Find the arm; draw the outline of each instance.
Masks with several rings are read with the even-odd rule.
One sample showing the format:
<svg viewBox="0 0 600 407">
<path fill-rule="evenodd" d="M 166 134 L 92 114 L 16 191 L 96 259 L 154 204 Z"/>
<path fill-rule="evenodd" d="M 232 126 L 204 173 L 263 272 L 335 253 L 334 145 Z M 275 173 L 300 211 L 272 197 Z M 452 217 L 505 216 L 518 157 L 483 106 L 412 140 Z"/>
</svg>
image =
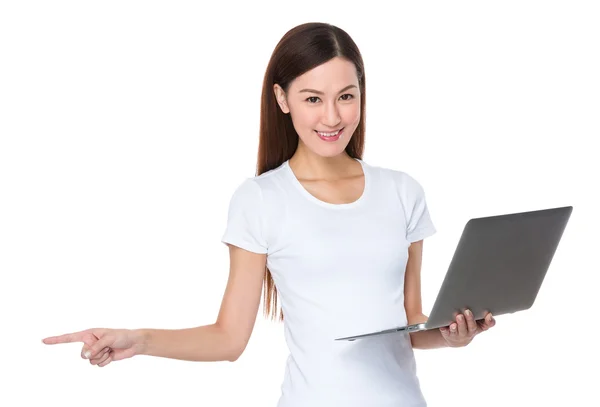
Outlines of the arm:
<svg viewBox="0 0 600 407">
<path fill-rule="evenodd" d="M 192 328 L 175 330 L 143 329 L 136 330 L 137 335 L 141 342 L 139 354 L 176 359 L 194 361 L 235 361 L 241 356 L 249 340 L 256 320 L 266 265 L 266 254 L 259 254 L 250 252 L 229 244 L 230 260 L 230 273 L 218 317 L 214 324 Z"/>
<path fill-rule="evenodd" d="M 426 322 L 428 318 L 422 311 L 421 284 L 421 272 L 423 245 L 423 239 L 411 244 L 409 248 L 409 256 L 406 269 L 405 278 L 405 286 L 404 290 L 405 296 L 405 309 L 409 325 Z M 420 349 L 428 349 L 439 348 L 448 346 L 446 341 L 438 329 L 409 333 L 413 348 Z"/>
</svg>

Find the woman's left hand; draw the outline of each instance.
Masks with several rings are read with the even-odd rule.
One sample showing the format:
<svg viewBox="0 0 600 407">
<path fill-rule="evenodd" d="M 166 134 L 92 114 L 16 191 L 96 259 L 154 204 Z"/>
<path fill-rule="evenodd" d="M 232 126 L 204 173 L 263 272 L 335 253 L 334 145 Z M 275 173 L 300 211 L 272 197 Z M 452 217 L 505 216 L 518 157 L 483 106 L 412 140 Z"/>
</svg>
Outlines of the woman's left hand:
<svg viewBox="0 0 600 407">
<path fill-rule="evenodd" d="M 489 329 L 495 326 L 495 321 L 491 313 L 487 313 L 483 321 L 475 321 L 472 312 L 468 309 L 462 314 L 458 314 L 455 321 L 447 327 L 439 328 L 442 335 L 449 347 L 462 347 L 468 345 L 476 335 Z"/>
</svg>

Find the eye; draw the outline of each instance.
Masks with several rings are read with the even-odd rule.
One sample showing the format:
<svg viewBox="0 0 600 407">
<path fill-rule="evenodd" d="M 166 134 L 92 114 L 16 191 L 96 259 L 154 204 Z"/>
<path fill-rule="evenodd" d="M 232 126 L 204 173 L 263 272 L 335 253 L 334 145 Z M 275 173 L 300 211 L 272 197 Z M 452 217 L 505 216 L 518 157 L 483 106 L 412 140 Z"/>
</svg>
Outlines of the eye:
<svg viewBox="0 0 600 407">
<path fill-rule="evenodd" d="M 345 94 L 340 97 L 343 101 L 348 101 L 353 99 L 354 97 L 354 95 L 350 94 Z M 309 97 L 306 99 L 305 100 L 311 104 L 314 104 L 318 102 L 319 98 L 314 96 L 310 97 Z"/>
</svg>

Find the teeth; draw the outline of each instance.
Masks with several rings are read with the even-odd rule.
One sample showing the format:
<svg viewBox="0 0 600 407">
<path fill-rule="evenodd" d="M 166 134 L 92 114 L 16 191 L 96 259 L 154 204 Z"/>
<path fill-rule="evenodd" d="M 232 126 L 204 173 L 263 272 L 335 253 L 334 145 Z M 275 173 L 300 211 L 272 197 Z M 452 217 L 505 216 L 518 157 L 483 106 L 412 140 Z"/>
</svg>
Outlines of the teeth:
<svg viewBox="0 0 600 407">
<path fill-rule="evenodd" d="M 337 131 L 332 133 L 318 132 L 319 135 L 326 137 L 332 137 L 337 135 L 340 131 L 340 130 Z"/>
</svg>

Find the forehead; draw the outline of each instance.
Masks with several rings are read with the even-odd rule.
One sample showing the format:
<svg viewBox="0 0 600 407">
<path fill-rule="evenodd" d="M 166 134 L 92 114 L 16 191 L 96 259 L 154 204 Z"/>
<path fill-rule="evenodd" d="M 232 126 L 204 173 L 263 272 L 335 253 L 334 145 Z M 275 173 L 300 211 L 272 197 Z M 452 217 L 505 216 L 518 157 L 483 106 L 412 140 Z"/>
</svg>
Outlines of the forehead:
<svg viewBox="0 0 600 407">
<path fill-rule="evenodd" d="M 351 84 L 358 86 L 358 79 L 355 65 L 351 62 L 343 58 L 337 57 L 318 66 L 298 77 L 290 84 L 290 91 L 298 91 L 302 89 L 308 88 L 321 91 L 328 93 L 336 93 L 341 89 Z"/>
</svg>

